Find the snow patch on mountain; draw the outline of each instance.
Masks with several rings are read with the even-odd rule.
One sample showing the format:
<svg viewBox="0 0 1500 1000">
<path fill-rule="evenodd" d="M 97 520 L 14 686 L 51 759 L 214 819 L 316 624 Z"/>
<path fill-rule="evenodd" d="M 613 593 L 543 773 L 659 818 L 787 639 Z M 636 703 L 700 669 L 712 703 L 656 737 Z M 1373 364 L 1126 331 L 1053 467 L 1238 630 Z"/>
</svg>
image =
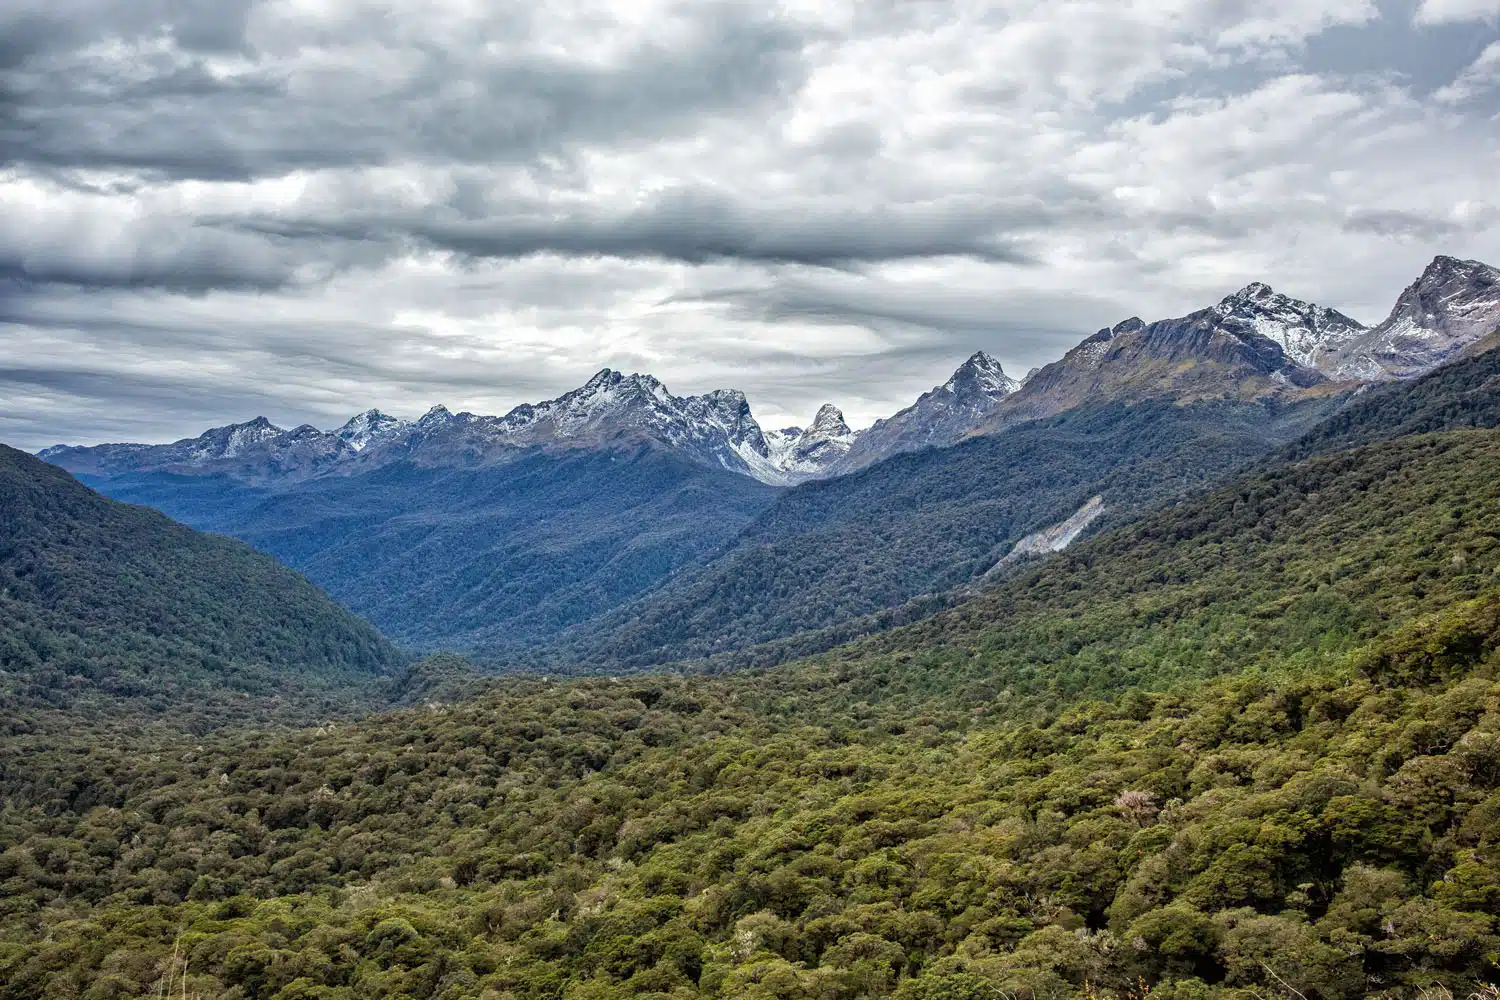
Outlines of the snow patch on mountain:
<svg viewBox="0 0 1500 1000">
<path fill-rule="evenodd" d="M 377 409 L 369 409 L 357 415 L 335 430 L 331 432 L 357 453 L 373 443 L 395 436 L 408 426 L 407 422 L 384 413 Z"/>
<path fill-rule="evenodd" d="M 1280 346 L 1287 357 L 1302 367 L 1321 368 L 1326 358 L 1363 333 L 1367 328 L 1357 321 L 1333 309 L 1302 301 L 1274 291 L 1268 284 L 1253 282 L 1238 292 L 1224 298 L 1213 310 L 1226 321 L 1239 324 Z"/>
</svg>

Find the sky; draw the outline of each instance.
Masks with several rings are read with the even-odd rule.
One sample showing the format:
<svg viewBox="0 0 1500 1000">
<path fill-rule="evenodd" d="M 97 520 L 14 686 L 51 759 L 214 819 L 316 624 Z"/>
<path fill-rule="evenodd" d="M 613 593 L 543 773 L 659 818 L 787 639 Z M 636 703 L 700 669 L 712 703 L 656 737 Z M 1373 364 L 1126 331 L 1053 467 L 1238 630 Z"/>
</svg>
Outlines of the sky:
<svg viewBox="0 0 1500 1000">
<path fill-rule="evenodd" d="M 765 427 L 804 422 L 830 400 L 858 427 L 904 406 L 982 348 L 1018 377 L 1120 318 L 1182 316 L 1255 280 L 1375 323 L 1436 253 L 1500 263 L 1500 0 L 871 0 L 532 2 L 497 0 L 9 0 L 0 6 L 0 441 L 33 450 L 56 442 L 166 441 L 263 414 L 279 424 L 333 426 L 368 406 L 411 417 L 436 404 L 488 414 L 562 393 L 603 367 L 656 374 L 677 395 L 739 387 Z"/>
</svg>

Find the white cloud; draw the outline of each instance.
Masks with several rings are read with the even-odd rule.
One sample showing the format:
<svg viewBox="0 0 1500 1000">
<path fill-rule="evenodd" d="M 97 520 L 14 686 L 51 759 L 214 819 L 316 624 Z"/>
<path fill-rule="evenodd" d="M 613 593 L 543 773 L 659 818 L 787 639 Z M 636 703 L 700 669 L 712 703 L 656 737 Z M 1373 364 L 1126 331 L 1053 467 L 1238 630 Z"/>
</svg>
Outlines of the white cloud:
<svg viewBox="0 0 1500 1000">
<path fill-rule="evenodd" d="M 1500 17 L 1500 0 L 1421 0 L 1414 16 L 1415 23 L 1428 25 L 1467 21 L 1486 20 L 1493 21 Z"/>
<path fill-rule="evenodd" d="M 1500 41 L 1487 46 L 1476 60 L 1462 71 L 1450 84 L 1434 93 L 1435 100 L 1448 104 L 1459 104 L 1472 100 L 1500 87 Z"/>
</svg>

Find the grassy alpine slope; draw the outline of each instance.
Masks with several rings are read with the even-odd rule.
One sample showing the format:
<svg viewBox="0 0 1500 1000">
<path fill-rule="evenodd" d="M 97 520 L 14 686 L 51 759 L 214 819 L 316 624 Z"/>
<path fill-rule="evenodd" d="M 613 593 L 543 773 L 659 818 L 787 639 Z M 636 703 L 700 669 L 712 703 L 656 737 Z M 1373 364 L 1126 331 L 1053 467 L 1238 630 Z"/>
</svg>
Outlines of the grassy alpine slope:
<svg viewBox="0 0 1500 1000">
<path fill-rule="evenodd" d="M 128 997 L 170 987 L 203 997 L 509 997 L 1058 998 L 1078 996 L 1289 997 L 1409 996 L 1439 984 L 1461 994 L 1500 976 L 1500 658 L 1499 431 L 1463 431 L 1384 443 L 1252 477 L 1109 534 L 961 609 L 811 661 L 725 677 L 644 676 L 554 684 L 517 678 L 466 704 L 398 713 L 335 729 L 177 741 L 52 735 L 11 739 L 0 762 L 1 997 Z"/>
<path fill-rule="evenodd" d="M 349 698 L 331 689 L 381 677 L 400 666 L 400 656 L 377 632 L 291 570 L 237 542 L 191 530 L 154 511 L 111 501 L 82 485 L 65 472 L 24 453 L 0 445 L 0 716 L 7 727 L 26 728 L 52 710 L 107 716 L 172 715 L 177 722 L 243 717 L 277 694 L 295 695 L 306 707 L 299 715 L 310 719 Z"/>
</svg>

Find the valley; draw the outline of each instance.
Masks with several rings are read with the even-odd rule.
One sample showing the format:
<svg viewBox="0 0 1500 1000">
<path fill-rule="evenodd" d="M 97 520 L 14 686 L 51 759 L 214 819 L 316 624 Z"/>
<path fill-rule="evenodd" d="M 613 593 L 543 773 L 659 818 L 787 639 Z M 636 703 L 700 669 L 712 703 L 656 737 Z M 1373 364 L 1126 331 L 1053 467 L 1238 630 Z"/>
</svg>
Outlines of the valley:
<svg viewBox="0 0 1500 1000">
<path fill-rule="evenodd" d="M 1475 327 L 1411 377 L 1336 378 L 1366 327 L 1257 287 L 1187 319 L 1111 327 L 1020 383 L 979 355 L 912 407 L 861 433 L 827 407 L 809 431 L 762 432 L 736 393 L 677 398 L 648 377 L 602 373 L 575 394 L 498 418 L 433 413 L 411 424 L 369 412 L 331 433 L 251 422 L 171 445 L 0 452 L 0 708 L 0 997 L 525 1000 L 721 997 L 797 1000 L 1160 997 L 1223 1000 L 1293 991 L 1304 1000 L 1459 993 L 1499 978 L 1500 598 L 1500 354 Z M 865 461 L 864 434 L 887 452 Z"/>
</svg>

